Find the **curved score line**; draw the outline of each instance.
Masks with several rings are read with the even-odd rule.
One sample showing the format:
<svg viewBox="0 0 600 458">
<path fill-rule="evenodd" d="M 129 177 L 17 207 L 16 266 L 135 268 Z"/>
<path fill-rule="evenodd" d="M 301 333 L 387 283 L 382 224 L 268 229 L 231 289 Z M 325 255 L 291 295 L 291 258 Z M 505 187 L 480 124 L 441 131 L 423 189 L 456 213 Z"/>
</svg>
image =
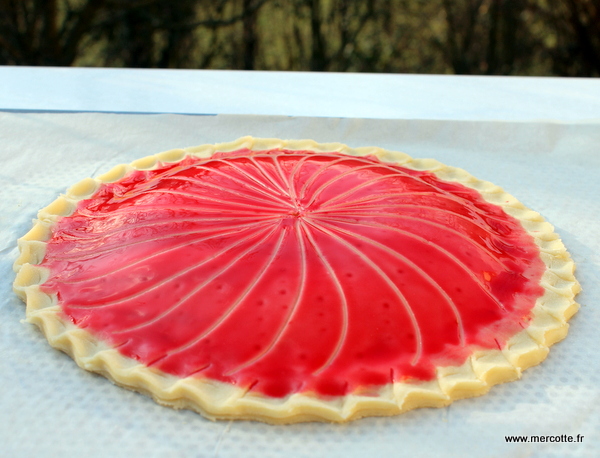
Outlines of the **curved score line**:
<svg viewBox="0 0 600 458">
<path fill-rule="evenodd" d="M 178 177 L 174 176 L 172 177 L 168 177 L 169 180 L 175 180 L 200 184 L 202 186 L 214 189 L 234 195 L 242 198 L 272 205 L 276 202 L 286 204 L 285 202 L 263 191 L 252 186 L 248 186 L 248 184 L 241 180 L 236 180 L 243 186 L 254 190 L 265 198 L 260 197 L 226 187 L 216 185 L 194 177 Z M 234 179 L 228 176 L 227 176 L 227 178 Z"/>
<path fill-rule="evenodd" d="M 244 175 L 246 173 L 240 169 L 236 165 L 219 158 L 209 158 L 206 160 L 197 162 L 183 166 L 179 165 L 167 170 L 163 171 L 150 179 L 146 186 L 140 191 L 148 192 L 153 190 L 148 188 L 148 183 L 159 183 L 169 180 L 173 180 L 197 183 L 201 185 L 230 193 L 247 199 L 259 201 L 267 203 L 271 202 L 238 190 L 237 191 L 212 184 L 194 177 L 178 176 L 180 172 L 188 170 L 192 168 L 198 168 L 209 171 L 213 171 L 241 184 L 246 187 L 255 189 L 260 194 L 269 197 L 273 197 L 259 189 L 249 186 L 241 180 L 229 175 L 222 171 L 217 169 L 208 169 L 205 165 L 211 162 L 223 162 L 227 164 L 231 164 Z M 128 197 L 137 197 L 138 194 L 134 193 Z M 120 200 L 126 200 L 122 196 Z"/>
<path fill-rule="evenodd" d="M 139 223 L 133 223 L 127 226 L 122 226 L 110 231 L 99 233 L 93 233 L 85 232 L 72 234 L 74 233 L 63 231 L 60 232 L 62 239 L 77 241 L 84 240 L 88 241 L 101 239 L 112 235 L 122 233 L 134 228 L 151 228 L 166 224 L 197 222 L 209 222 L 221 221 L 228 222 L 242 220 L 262 220 L 267 221 L 281 218 L 281 214 L 276 216 L 247 216 L 207 218 L 203 217 L 169 219 L 165 220 L 154 221 L 150 223 L 143 221 Z"/>
<path fill-rule="evenodd" d="M 376 163 L 371 165 L 366 165 L 354 168 L 341 173 L 332 178 L 323 184 L 315 191 L 306 206 L 310 206 L 325 189 L 346 176 L 353 174 L 361 170 L 372 168 L 380 168 Z M 339 194 L 328 200 L 327 203 L 338 200 L 349 194 L 355 193 L 357 189 L 362 188 L 369 185 L 373 182 L 389 178 L 399 178 L 395 175 L 381 175 L 377 177 L 360 184 L 341 194 Z"/>
<path fill-rule="evenodd" d="M 298 201 L 299 198 L 296 187 L 295 178 L 299 170 L 310 157 L 307 155 L 303 155 L 294 165 L 290 173 L 289 178 L 290 196 L 294 201 Z M 282 156 L 284 155 L 279 155 Z"/>
<path fill-rule="evenodd" d="M 339 163 L 353 159 L 355 157 L 346 157 L 332 156 L 336 158 L 336 159 L 330 162 L 322 164 L 311 176 L 307 178 L 303 185 L 301 189 L 299 198 L 304 199 L 307 188 L 316 180 L 316 178 L 324 172 L 327 168 Z M 323 157 L 325 155 L 318 155 L 319 157 Z"/>
<path fill-rule="evenodd" d="M 296 295 L 293 306 L 290 309 L 282 325 L 269 345 L 259 354 L 250 360 L 230 371 L 225 375 L 231 375 L 253 364 L 264 357 L 276 346 L 296 311 L 305 289 L 306 283 L 306 274 L 307 266 L 305 246 L 301 232 L 299 219 L 296 219 L 295 225 L 295 229 L 299 242 L 299 249 L 301 256 L 301 274 L 300 287 Z"/>
<path fill-rule="evenodd" d="M 233 161 L 226 161 L 222 159 L 217 159 L 217 161 L 225 163 L 238 170 L 241 174 L 245 176 L 251 181 L 263 188 L 263 193 L 277 199 L 274 189 L 270 188 L 267 184 L 251 174 L 251 173 L 244 169 Z M 253 158 L 255 156 L 246 156 L 241 159 L 246 159 L 250 161 L 253 165 L 254 169 L 256 169 L 273 185 L 277 187 L 277 185 L 270 180 L 270 177 L 266 175 L 261 169 L 257 162 Z M 286 195 L 285 191 L 283 191 L 283 195 Z"/>
<path fill-rule="evenodd" d="M 372 268 L 396 294 L 408 315 L 415 334 L 416 342 L 416 348 L 414 357 L 411 363 L 413 366 L 418 362 L 421 357 L 423 344 L 421 331 L 415 316 L 408 302 L 397 286 L 381 268 L 367 256 L 355 247 L 343 239 L 320 224 L 313 221 L 306 220 L 306 222 L 321 231 L 325 233 L 354 253 Z"/>
<path fill-rule="evenodd" d="M 400 164 L 388 164 L 381 162 L 374 162 L 363 156 L 352 156 L 352 158 L 361 163 L 370 164 L 371 167 L 385 169 L 394 172 L 402 177 L 414 180 L 445 195 L 454 196 L 451 192 L 438 188 L 433 184 L 426 181 L 421 177 L 413 175 L 405 171 L 403 166 Z M 338 195 L 328 201 L 329 202 L 335 201 L 346 196 L 350 192 L 364 186 L 369 182 L 365 182 L 352 189 L 347 192 Z M 435 175 L 435 173 L 429 171 L 428 173 Z"/>
<path fill-rule="evenodd" d="M 271 155 L 269 156 L 272 160 L 274 164 L 280 178 L 284 186 L 288 186 L 288 191 L 286 192 L 293 200 L 292 191 L 292 187 L 290 181 L 286 177 L 284 172 L 279 161 L 279 157 L 285 157 L 285 154 L 280 154 L 276 155 Z"/>
<path fill-rule="evenodd" d="M 135 207 L 129 207 L 118 210 L 94 214 L 82 208 L 76 212 L 78 213 L 70 216 L 84 216 L 91 219 L 104 219 L 112 217 L 116 215 L 135 215 L 136 212 L 148 212 L 173 211 L 173 205 L 169 203 L 162 205 L 135 205 Z M 205 208 L 198 206 L 193 206 L 177 205 L 177 211 L 183 211 L 195 216 L 201 215 L 205 213 L 223 213 L 223 209 Z M 288 211 L 288 209 L 257 207 L 251 207 L 256 208 L 262 211 L 275 213 L 283 211 Z M 252 212 L 235 209 L 228 209 L 226 210 L 236 214 L 248 214 Z M 245 204 L 239 203 L 238 206 L 248 208 L 250 204 Z M 165 215 L 165 218 L 169 219 L 173 216 Z M 234 202 L 228 202 L 229 205 Z M 156 219 L 152 221 L 158 221 Z"/>
<path fill-rule="evenodd" d="M 212 198 L 202 194 L 198 194 L 176 190 L 164 189 L 162 190 L 151 190 L 146 193 L 157 193 L 179 195 L 199 200 L 214 202 L 221 204 L 236 206 L 245 208 L 249 208 L 249 203 L 237 202 L 228 200 Z M 252 203 L 252 208 L 267 211 L 285 211 L 287 207 L 277 206 L 274 202 L 273 207 L 260 206 Z M 201 209 L 201 211 L 208 211 L 205 209 Z M 178 206 L 177 209 L 182 208 Z"/>
<path fill-rule="evenodd" d="M 218 169 L 211 169 L 205 166 L 200 165 L 197 167 L 208 171 L 217 173 L 243 186 L 256 191 L 256 192 L 284 204 L 284 205 L 291 206 L 291 202 L 287 202 L 283 199 L 271 193 L 272 189 L 263 184 L 264 188 L 258 188 L 251 184 L 233 176 L 226 173 Z M 228 164 L 230 163 L 221 159 L 220 161 Z M 235 168 L 239 170 L 239 166 Z M 245 172 L 244 176 L 248 176 Z M 201 182 L 203 181 L 197 180 Z"/>
<path fill-rule="evenodd" d="M 409 237 L 416 239 L 430 246 L 444 254 L 454 262 L 472 278 L 485 294 L 497 304 L 500 309 L 506 310 L 503 304 L 499 302 L 497 298 L 491 294 L 485 286 L 465 264 L 453 254 L 437 244 L 432 242 L 425 238 L 404 230 L 390 226 L 382 224 L 363 222 L 358 223 L 354 221 L 348 221 L 336 218 L 327 218 L 315 217 L 315 219 L 322 219 L 357 225 L 364 225 L 381 228 L 402 234 Z M 498 260 L 496 260 L 503 268 L 505 266 Z M 495 259 L 492 255 L 491 259 Z M 467 238 L 464 240 L 471 240 Z M 477 247 L 481 248 L 478 244 Z"/>
<path fill-rule="evenodd" d="M 121 304 L 122 302 L 130 300 L 143 295 L 162 286 L 168 282 L 173 280 L 215 259 L 234 248 L 240 245 L 249 239 L 257 237 L 269 229 L 265 228 L 247 236 L 207 258 L 166 278 L 150 287 L 132 295 L 124 298 L 120 298 L 109 302 L 104 302 L 100 305 L 94 305 L 82 306 L 84 305 L 70 306 L 73 308 L 78 308 L 87 309 L 99 307 L 103 307 Z M 271 230 L 275 230 L 276 226 Z"/>
<path fill-rule="evenodd" d="M 366 217 L 372 219 L 376 217 L 382 217 L 387 218 L 391 217 L 395 218 L 412 220 L 424 223 L 452 233 L 473 245 L 479 250 L 482 250 L 493 261 L 494 261 L 504 268 L 502 261 L 494 257 L 491 250 L 486 246 L 479 245 L 478 243 L 461 232 L 439 223 L 432 221 L 428 219 L 415 216 L 390 213 L 367 213 L 357 214 L 353 213 L 347 216 L 350 217 Z M 343 219 L 343 215 L 339 216 L 333 215 L 322 216 L 313 214 L 313 218 L 325 218 L 333 221 L 338 220 L 342 222 L 359 224 L 357 222 L 350 219 Z M 393 228 L 393 226 L 386 225 L 382 225 L 382 227 L 386 227 Z M 366 224 L 366 222 L 361 222 L 360 224 Z"/>
<path fill-rule="evenodd" d="M 275 193 L 273 193 L 273 189 L 269 188 L 266 184 L 256 178 L 233 161 L 231 159 L 233 158 L 242 161 L 251 160 L 256 168 L 256 163 L 252 159 L 253 155 L 243 156 L 229 156 L 227 159 L 223 158 L 212 158 L 212 162 L 219 162 L 232 167 L 235 169 L 248 179 L 262 187 L 264 189 L 257 188 L 246 183 L 232 175 L 229 175 L 219 169 L 209 169 L 228 178 L 254 190 L 261 194 L 265 194 L 274 199 L 279 200 Z M 206 170 L 206 166 L 200 164 L 199 168 Z"/>
<path fill-rule="evenodd" d="M 206 330 L 189 342 L 176 348 L 171 350 L 164 355 L 149 364 L 154 364 L 161 360 L 186 350 L 196 344 L 212 332 L 226 320 L 227 318 L 248 295 L 256 286 L 260 281 L 265 273 L 272 264 L 281 248 L 285 232 L 282 230 L 277 243 L 270 257 L 252 281 L 221 316 Z"/>
<path fill-rule="evenodd" d="M 213 239 L 242 232 L 244 230 L 248 230 L 254 227 L 247 227 L 241 231 L 237 229 L 219 233 L 193 240 L 194 241 L 186 240 L 181 243 L 167 247 L 167 248 L 154 252 L 150 255 L 141 259 L 136 260 L 130 263 L 113 270 L 107 273 L 88 278 L 70 281 L 61 281 L 65 284 L 69 284 L 82 283 L 111 275 L 122 270 L 127 269 L 135 265 L 177 249 L 187 246 L 191 246 L 200 243 Z M 119 248 L 130 247 L 133 243 L 120 246 Z M 265 222 L 253 224 L 253 226 L 258 226 L 261 224 L 265 224 Z M 147 240 L 142 242 L 136 242 L 136 244 L 148 242 L 152 240 Z M 172 237 L 171 233 L 170 235 L 162 238 L 163 239 Z"/>
<path fill-rule="evenodd" d="M 469 209 L 478 215 L 482 221 L 484 217 L 497 220 L 502 218 L 501 216 L 488 213 L 475 205 L 467 201 L 466 203 L 470 204 L 468 207 L 464 205 L 465 201 L 452 194 L 446 194 L 430 191 L 426 191 L 424 192 L 414 192 L 394 193 L 378 194 L 374 196 L 370 196 L 365 198 L 324 207 L 314 211 L 315 213 L 327 211 L 335 211 L 344 210 L 345 208 L 355 206 L 354 209 L 366 209 L 383 207 L 385 204 L 370 206 L 360 206 L 361 204 L 374 202 L 383 199 L 406 196 L 434 196 L 452 201 Z M 389 203 L 388 207 L 392 205 L 396 206 L 396 203 Z M 486 201 L 489 205 L 495 205 L 490 203 Z M 416 203 L 413 205 L 422 205 Z M 434 208 L 438 207 L 430 207 Z"/>
<path fill-rule="evenodd" d="M 465 337 L 464 328 L 461 315 L 453 300 L 449 295 L 434 278 L 433 278 L 423 269 L 407 257 L 385 245 L 361 234 L 351 231 L 342 229 L 334 225 L 321 221 L 321 224 L 333 230 L 340 232 L 377 247 L 400 260 L 416 271 L 437 291 L 442 295 L 450 308 L 457 322 L 459 338 L 461 346 L 465 346 Z"/>
<path fill-rule="evenodd" d="M 473 219 L 449 209 L 426 205 L 414 204 L 394 204 L 394 208 L 420 208 L 433 210 L 448 214 L 472 224 L 487 232 L 499 235 L 498 233 L 483 222 L 482 218 Z M 385 215 L 389 215 L 389 213 L 382 213 L 378 212 L 368 213 L 368 210 L 389 209 L 391 205 L 383 205 L 379 206 L 360 207 L 355 209 L 339 209 L 331 211 L 334 215 L 352 215 L 357 214 L 354 212 L 364 212 L 362 213 L 358 213 L 361 216 L 376 216 L 381 214 Z M 327 209 L 318 209 L 310 213 L 315 214 L 325 214 L 331 212 Z"/>
<path fill-rule="evenodd" d="M 66 261 L 75 259 L 78 260 L 83 260 L 120 249 L 124 246 L 130 247 L 131 246 L 151 242 L 158 241 L 170 238 L 195 234 L 201 234 L 214 231 L 232 229 L 232 232 L 241 231 L 250 227 L 269 223 L 279 218 L 280 217 L 274 218 L 266 219 L 244 224 L 230 225 L 226 227 L 222 226 L 218 228 L 210 227 L 191 231 L 163 234 L 162 236 L 130 242 L 125 245 L 119 245 L 109 248 L 101 250 L 97 250 L 92 247 L 90 249 L 95 250 L 82 256 L 78 256 L 84 251 L 81 250 L 74 255 L 66 256 L 55 256 L 46 254 L 45 259 L 51 260 Z"/>
<path fill-rule="evenodd" d="M 327 201 L 322 204 L 328 206 L 333 202 L 337 201 L 362 189 L 370 185 L 375 182 L 381 181 L 385 179 L 394 178 L 392 179 L 398 178 L 398 176 L 392 175 L 381 175 L 361 183 L 360 183 L 344 192 L 333 197 Z M 353 172 L 362 169 L 375 167 L 373 166 L 362 166 L 337 176 L 333 179 L 321 186 L 318 191 L 322 192 L 326 186 L 328 186 L 335 181 L 340 178 Z M 311 199 L 311 204 L 316 197 L 316 192 Z"/>
<path fill-rule="evenodd" d="M 85 216 L 89 218 L 104 218 L 108 216 L 133 213 L 137 211 L 164 210 L 173 210 L 173 205 L 169 203 L 161 204 L 150 203 L 146 204 L 140 204 L 136 202 L 135 204 L 115 210 L 104 211 L 100 210 L 94 213 L 90 211 L 85 207 L 77 210 L 77 214 Z M 145 195 L 150 194 L 168 194 L 179 195 L 193 199 L 196 201 L 206 201 L 233 206 L 248 208 L 249 202 L 237 202 L 230 200 L 214 198 L 203 194 L 170 189 L 152 189 L 150 190 L 145 190 Z M 262 206 L 255 204 L 251 205 L 254 208 L 266 211 L 286 211 L 287 207 L 278 206 L 277 203 L 269 202 L 273 207 Z M 177 210 L 185 210 L 193 212 L 201 212 L 206 210 L 197 206 L 177 205 Z M 242 196 L 250 200 L 259 200 L 249 195 Z"/>
<path fill-rule="evenodd" d="M 335 271 L 329 263 L 310 232 L 305 226 L 304 221 L 301 221 L 301 225 L 303 230 L 314 249 L 321 262 L 332 278 L 341 300 L 342 318 L 342 329 L 338 341 L 334 350 L 328 359 L 321 367 L 314 371 L 312 375 L 317 375 L 321 373 L 330 365 L 341 350 L 343 344 L 347 337 L 349 316 L 347 299 L 342 285 Z"/>
<path fill-rule="evenodd" d="M 280 184 L 275 181 L 275 177 L 271 176 L 263 166 L 254 156 L 250 156 L 250 161 L 254 164 L 256 168 L 272 185 L 280 191 L 283 196 L 289 196 L 289 191 L 286 191 Z"/>
<path fill-rule="evenodd" d="M 175 304 L 170 307 L 152 319 L 134 326 L 113 332 L 113 334 L 118 334 L 135 330 L 151 325 L 159 321 L 175 310 L 208 284 L 226 271 L 238 262 L 245 256 L 271 236 L 278 226 L 274 226 L 268 234 L 245 250 L 231 261 L 224 266 L 220 270 L 209 277 L 187 294 Z"/>
</svg>

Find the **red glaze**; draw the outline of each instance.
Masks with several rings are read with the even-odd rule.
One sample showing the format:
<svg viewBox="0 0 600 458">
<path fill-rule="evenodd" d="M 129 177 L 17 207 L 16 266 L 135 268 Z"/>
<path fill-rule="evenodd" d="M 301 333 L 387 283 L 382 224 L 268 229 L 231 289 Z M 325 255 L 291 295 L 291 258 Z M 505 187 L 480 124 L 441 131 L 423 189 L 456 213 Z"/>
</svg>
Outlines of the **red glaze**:
<svg viewBox="0 0 600 458">
<path fill-rule="evenodd" d="M 72 322 L 111 343 L 123 354 L 174 375 L 208 377 L 278 397 L 301 391 L 312 391 L 324 395 L 342 395 L 360 388 L 402 380 L 432 380 L 437 365 L 461 365 L 475 347 L 496 348 L 521 329 L 542 289 L 538 284 L 544 269 L 537 246 L 519 223 L 497 206 L 485 202 L 477 192 L 459 184 L 438 179 L 433 174 L 384 163 L 375 158 L 280 150 L 256 152 L 242 150 L 205 159 L 187 158 L 177 164 L 162 164 L 153 171 L 135 171 L 115 183 L 102 185 L 92 198 L 80 202 L 73 216 L 62 218 L 55 227 L 43 263 L 52 272 L 43 290 L 57 294 L 62 309 Z"/>
</svg>

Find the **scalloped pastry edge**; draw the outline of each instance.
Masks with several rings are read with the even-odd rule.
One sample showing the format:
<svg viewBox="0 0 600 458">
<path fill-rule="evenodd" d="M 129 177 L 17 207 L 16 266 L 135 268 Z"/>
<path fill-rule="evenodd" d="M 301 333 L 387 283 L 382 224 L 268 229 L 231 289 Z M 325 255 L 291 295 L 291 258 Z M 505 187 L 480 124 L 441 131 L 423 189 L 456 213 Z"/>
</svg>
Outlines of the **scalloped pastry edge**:
<svg viewBox="0 0 600 458">
<path fill-rule="evenodd" d="M 549 347 L 567 336 L 569 326 L 568 321 L 579 309 L 575 297 L 581 288 L 574 275 L 575 265 L 553 227 L 538 213 L 529 209 L 497 185 L 476 178 L 460 168 L 445 165 L 433 159 L 415 159 L 406 154 L 373 147 L 352 148 L 340 143 L 318 143 L 312 140 L 284 140 L 265 138 L 242 137 L 232 142 L 170 150 L 116 166 L 96 178 L 87 178 L 75 184 L 48 206 L 40 210 L 31 230 L 18 240 L 20 254 L 13 265 L 16 275 L 13 288 L 26 304 L 26 321 L 37 325 L 53 347 L 69 354 L 81 368 L 101 374 L 118 385 L 150 396 L 159 404 L 179 409 L 194 410 L 209 419 L 244 419 L 280 424 L 314 421 L 343 422 L 369 416 L 392 416 L 417 408 L 446 406 L 455 400 L 483 395 L 494 385 L 519 379 L 522 371 L 543 361 L 549 352 Z M 88 198 L 104 183 L 116 181 L 132 170 L 150 170 L 162 162 L 178 162 L 188 155 L 207 158 L 217 151 L 234 151 L 242 148 L 257 151 L 279 148 L 320 152 L 337 152 L 358 156 L 373 155 L 386 162 L 417 170 L 427 170 L 448 181 L 454 181 L 476 190 L 489 202 L 498 205 L 518 220 L 540 248 L 540 256 L 547 267 L 540 282 L 546 292 L 535 303 L 528 326 L 508 340 L 504 348 L 475 350 L 461 366 L 438 367 L 436 379 L 426 382 L 396 382 L 339 397 L 326 398 L 306 393 L 296 393 L 280 399 L 270 398 L 218 381 L 193 377 L 179 378 L 142 364 L 121 354 L 88 332 L 63 319 L 56 297 L 42 292 L 40 288 L 49 275 L 46 269 L 38 266 L 44 258 L 46 241 L 50 238 L 52 226 L 59 218 L 73 213 L 78 201 Z"/>
</svg>

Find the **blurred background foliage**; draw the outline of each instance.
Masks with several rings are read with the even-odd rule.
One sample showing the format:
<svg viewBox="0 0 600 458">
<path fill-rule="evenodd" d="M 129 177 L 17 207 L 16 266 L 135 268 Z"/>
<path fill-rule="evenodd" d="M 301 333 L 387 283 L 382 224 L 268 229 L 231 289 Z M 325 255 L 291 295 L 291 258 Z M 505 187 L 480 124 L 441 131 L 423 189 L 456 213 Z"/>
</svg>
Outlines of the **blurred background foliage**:
<svg viewBox="0 0 600 458">
<path fill-rule="evenodd" d="M 600 77 L 600 0 L 51 0 L 0 0 L 0 65 L 95 66 L 153 68 L 184 68 L 423 73 L 446 74 L 530 75 Z"/>
</svg>

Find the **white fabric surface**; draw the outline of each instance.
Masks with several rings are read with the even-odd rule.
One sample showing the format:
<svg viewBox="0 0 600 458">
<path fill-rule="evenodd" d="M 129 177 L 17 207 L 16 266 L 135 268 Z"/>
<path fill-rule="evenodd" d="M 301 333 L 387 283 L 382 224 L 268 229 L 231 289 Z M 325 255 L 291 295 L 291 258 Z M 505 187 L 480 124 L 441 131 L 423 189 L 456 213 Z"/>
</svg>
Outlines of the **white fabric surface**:
<svg viewBox="0 0 600 458">
<path fill-rule="evenodd" d="M 600 127 L 599 123 L 424 121 L 281 117 L 25 113 L 0 113 L 0 271 L 3 279 L 0 309 L 0 448 L 2 456 L 254 456 L 258 457 L 347 456 L 600 456 L 599 423 L 600 384 L 598 346 L 600 279 L 600 185 L 596 175 L 600 169 Z M 11 290 L 13 262 L 17 254 L 16 239 L 28 231 L 37 211 L 78 180 L 105 172 L 114 165 L 168 149 L 231 140 L 244 135 L 286 138 L 312 138 L 320 142 L 339 141 L 355 147 L 373 145 L 406 152 L 415 157 L 432 157 L 501 186 L 553 223 L 578 265 L 578 276 L 584 290 L 578 298 L 583 307 L 572 320 L 568 339 L 554 346 L 545 362 L 524 372 L 523 380 L 495 387 L 484 397 L 459 401 L 443 409 L 420 409 L 397 417 L 365 419 L 342 425 L 314 423 L 275 427 L 253 422 L 210 422 L 195 413 L 160 407 L 149 398 L 112 385 L 108 380 L 78 368 L 69 357 L 51 348 L 36 327 L 20 322 L 24 317 L 24 305 Z M 503 437 L 514 434 L 559 435 L 585 435 L 582 444 L 508 444 Z"/>
<path fill-rule="evenodd" d="M 0 108 L 15 110 L 85 111 L 152 113 L 237 114 L 308 116 L 401 119 L 476 120 L 552 120 L 566 122 L 600 119 L 600 79 L 563 78 L 389 74 L 233 71 L 90 68 L 0 67 Z"/>
</svg>

